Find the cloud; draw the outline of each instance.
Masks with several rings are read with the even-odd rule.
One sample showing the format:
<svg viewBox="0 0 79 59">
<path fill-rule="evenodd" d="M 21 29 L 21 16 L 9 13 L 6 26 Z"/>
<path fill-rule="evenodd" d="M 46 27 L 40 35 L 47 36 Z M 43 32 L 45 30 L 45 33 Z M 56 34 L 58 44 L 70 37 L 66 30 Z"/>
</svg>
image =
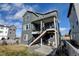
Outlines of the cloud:
<svg viewBox="0 0 79 59">
<path fill-rule="evenodd" d="M 21 22 L 17 22 L 13 24 L 19 29 L 22 29 L 22 23 Z"/>
<path fill-rule="evenodd" d="M 30 6 L 28 5 L 24 6 L 23 4 L 15 4 L 18 6 L 22 6 L 23 8 L 23 9 L 17 12 L 14 16 L 14 18 L 19 19 L 17 18 L 22 18 L 22 17 L 26 11 L 31 11 L 35 12 L 36 10 L 34 9 L 38 9 L 39 6 L 37 5 Z"/>
<path fill-rule="evenodd" d="M 62 35 L 68 34 L 69 30 L 69 28 L 64 27 L 60 27 L 60 31 Z"/>
<path fill-rule="evenodd" d="M 0 24 L 5 24 L 5 20 L 3 18 L 2 20 L 2 15 L 0 13 Z"/>
<path fill-rule="evenodd" d="M 67 30 L 67 28 L 63 27 L 61 27 L 60 30 L 61 31 Z"/>
<path fill-rule="evenodd" d="M 26 7 L 19 11 L 14 15 L 14 18 L 18 19 L 21 18 L 22 18 L 22 17 L 28 9 L 30 11 L 34 11 L 34 10 L 31 6 L 26 6 Z"/>
<path fill-rule="evenodd" d="M 14 15 L 15 20 L 16 19 L 22 18 L 22 17 L 26 11 L 26 9 L 23 9 L 19 11 Z"/>
<path fill-rule="evenodd" d="M 16 3 L 14 4 L 16 7 L 20 7 L 24 5 L 21 3 Z"/>
<path fill-rule="evenodd" d="M 6 22 L 2 19 L 0 19 L 0 24 L 4 25 Z"/>
<path fill-rule="evenodd" d="M 0 10 L 7 11 L 9 11 L 11 8 L 12 7 L 8 4 L 3 4 L 0 6 Z"/>
<path fill-rule="evenodd" d="M 10 20 L 14 19 L 14 16 L 12 15 L 8 15 L 5 17 L 8 21 L 10 18 Z"/>
<path fill-rule="evenodd" d="M 8 12 L 4 14 L 6 14 L 5 16 L 2 12 L 2 14 L 2 15 L 1 14 L 0 15 L 0 24 L 5 24 L 9 26 L 11 25 L 15 25 L 17 28 L 17 35 L 21 36 L 22 24 L 22 16 L 23 16 L 26 11 L 27 13 L 27 10 L 32 11 L 36 12 L 35 11 L 40 7 L 36 4 L 34 5 L 30 5 L 18 3 L 19 4 L 1 4 L 0 7 L 0 11 L 6 11 Z M 3 19 L 3 15 L 2 17 L 3 14 L 4 16 L 4 17 Z M 19 34 L 18 35 L 18 33 L 19 33 Z"/>
<path fill-rule="evenodd" d="M 0 13 L 0 18 L 1 20 L 2 16 Z"/>
<path fill-rule="evenodd" d="M 13 4 L 15 6 L 13 7 L 21 8 L 25 8 L 25 5 L 22 3 L 17 3 Z"/>
</svg>

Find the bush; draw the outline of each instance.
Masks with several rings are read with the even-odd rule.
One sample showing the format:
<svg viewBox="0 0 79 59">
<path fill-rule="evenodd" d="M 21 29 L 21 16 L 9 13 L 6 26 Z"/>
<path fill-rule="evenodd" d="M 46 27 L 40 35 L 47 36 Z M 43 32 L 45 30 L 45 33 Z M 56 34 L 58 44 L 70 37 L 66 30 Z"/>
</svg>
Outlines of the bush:
<svg viewBox="0 0 79 59">
<path fill-rule="evenodd" d="M 7 45 L 7 43 L 5 38 L 0 39 L 3 41 L 2 44 L 3 45 Z"/>
<path fill-rule="evenodd" d="M 3 56 L 39 56 L 40 54 L 36 52 L 31 51 L 29 48 L 22 45 L 4 45 L 0 46 L 0 55 Z"/>
<path fill-rule="evenodd" d="M 19 40 L 18 41 L 17 39 L 16 44 L 19 44 Z"/>
</svg>

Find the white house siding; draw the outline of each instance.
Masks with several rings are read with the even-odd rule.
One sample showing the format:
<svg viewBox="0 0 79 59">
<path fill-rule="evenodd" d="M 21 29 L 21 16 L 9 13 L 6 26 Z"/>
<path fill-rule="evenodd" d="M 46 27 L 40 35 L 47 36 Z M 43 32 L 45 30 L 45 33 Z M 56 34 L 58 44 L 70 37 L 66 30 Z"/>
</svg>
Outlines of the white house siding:
<svg viewBox="0 0 79 59">
<path fill-rule="evenodd" d="M 0 27 L 0 31 L 2 31 L 2 33 L 0 33 L 0 41 L 3 37 L 4 38 L 6 39 L 8 35 L 8 32 L 9 28 L 7 27 Z"/>
</svg>

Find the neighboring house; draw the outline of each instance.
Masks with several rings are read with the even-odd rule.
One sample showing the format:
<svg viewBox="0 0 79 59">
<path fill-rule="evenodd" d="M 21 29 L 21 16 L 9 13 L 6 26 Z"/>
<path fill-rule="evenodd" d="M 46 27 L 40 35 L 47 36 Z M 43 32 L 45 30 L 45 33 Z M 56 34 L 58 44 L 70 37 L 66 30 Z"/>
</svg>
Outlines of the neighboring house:
<svg viewBox="0 0 79 59">
<path fill-rule="evenodd" d="M 20 37 L 16 37 L 15 39 L 17 42 L 15 43 L 20 43 L 21 38 Z"/>
<path fill-rule="evenodd" d="M 7 40 L 12 39 L 13 41 L 16 37 L 16 28 L 13 24 L 12 26 L 0 25 L 0 39 L 1 41 L 3 37 L 4 38 Z"/>
<path fill-rule="evenodd" d="M 12 25 L 10 27 L 9 25 L 8 35 L 8 39 L 7 37 L 8 41 L 10 39 L 15 40 L 16 36 L 16 26 Z"/>
<path fill-rule="evenodd" d="M 70 28 L 71 28 L 69 32 L 71 32 L 69 34 L 71 35 L 71 39 L 75 40 L 79 45 L 79 4 L 77 3 L 73 3 L 75 4 L 71 3 L 69 7 L 68 16 L 67 17 L 69 18 L 70 24 Z"/>
<path fill-rule="evenodd" d="M 26 44 L 30 46 L 34 44 L 39 44 L 44 45 L 42 44 L 47 45 L 48 45 L 48 44 L 56 48 L 59 46 L 59 40 L 60 42 L 59 35 L 60 34 L 59 29 L 58 16 L 58 12 L 59 11 L 56 10 L 43 14 L 30 11 L 28 11 L 23 15 L 23 19 L 22 34 L 21 43 L 24 44 Z M 49 44 L 50 43 L 52 44 Z"/>
<path fill-rule="evenodd" d="M 0 26 L 0 40 L 3 38 L 7 39 L 8 35 L 9 26 L 1 25 Z"/>
<path fill-rule="evenodd" d="M 63 40 L 71 40 L 70 35 L 64 35 L 63 38 Z"/>
</svg>

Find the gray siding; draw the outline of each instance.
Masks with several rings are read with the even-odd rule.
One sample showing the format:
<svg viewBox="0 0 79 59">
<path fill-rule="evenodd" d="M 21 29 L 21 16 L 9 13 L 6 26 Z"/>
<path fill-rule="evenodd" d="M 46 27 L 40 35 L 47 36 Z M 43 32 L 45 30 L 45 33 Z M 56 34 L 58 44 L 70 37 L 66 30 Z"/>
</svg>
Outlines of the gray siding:
<svg viewBox="0 0 79 59">
<path fill-rule="evenodd" d="M 23 28 L 22 33 L 22 37 L 21 42 L 25 44 L 28 43 L 27 41 L 32 38 L 32 33 L 31 35 L 33 28 L 34 30 L 34 26 L 31 24 L 31 20 L 35 19 L 36 17 L 34 14 L 30 13 L 27 12 L 25 16 L 24 16 L 22 30 Z M 30 25 L 30 29 L 28 30 L 27 28 L 26 30 L 26 25 L 29 24 Z M 28 38 L 26 39 L 24 39 L 24 35 L 25 36 L 28 35 Z M 27 16 L 29 16 L 29 19 L 27 19 Z M 24 29 L 25 28 L 25 31 Z M 24 26 L 25 26 L 25 27 L 24 27 Z"/>
<path fill-rule="evenodd" d="M 8 39 L 12 39 L 13 41 L 16 37 L 16 27 L 13 25 L 9 27 L 8 36 L 7 40 Z"/>
<path fill-rule="evenodd" d="M 29 13 L 28 11 L 24 16 L 23 18 L 23 26 L 22 26 L 22 38 L 21 38 L 21 43 L 26 44 L 28 43 L 28 40 L 32 39 L 33 36 L 32 34 L 32 32 L 35 28 L 34 25 L 32 24 L 32 22 L 35 23 L 39 25 L 39 27 L 41 22 L 40 21 L 43 21 L 43 23 L 47 24 L 46 23 L 51 23 L 51 21 L 54 23 L 54 15 L 56 20 L 55 22 L 56 23 L 54 27 L 56 26 L 56 28 L 54 28 L 55 29 L 55 31 L 58 31 L 56 33 L 55 45 L 54 45 L 57 48 L 58 45 L 59 45 L 59 24 L 58 24 L 58 15 L 57 15 L 57 12 L 53 12 L 45 15 L 43 14 L 43 15 L 36 14 L 35 16 L 33 13 Z M 28 30 L 28 29 L 26 29 L 26 26 L 27 24 L 30 24 L 30 29 Z M 27 19 L 27 17 L 29 15 L 29 19 Z M 26 36 L 29 36 L 26 38 Z M 37 21 L 37 20 L 39 20 Z M 42 25 L 43 26 L 43 24 Z M 36 16 L 37 15 L 37 16 Z M 39 17 L 38 16 L 39 16 Z M 53 24 L 54 25 L 54 24 Z M 36 27 L 37 28 L 37 27 Z M 40 31 L 40 30 L 39 31 Z M 25 38 L 24 38 L 25 37 Z"/>
<path fill-rule="evenodd" d="M 79 4 L 74 4 L 74 5 L 71 10 L 71 13 L 69 17 L 70 21 L 71 31 L 72 39 L 76 40 L 78 43 L 79 39 L 79 19 L 78 19 L 79 13 Z M 77 22 L 77 20 L 78 21 L 78 25 Z"/>
</svg>

